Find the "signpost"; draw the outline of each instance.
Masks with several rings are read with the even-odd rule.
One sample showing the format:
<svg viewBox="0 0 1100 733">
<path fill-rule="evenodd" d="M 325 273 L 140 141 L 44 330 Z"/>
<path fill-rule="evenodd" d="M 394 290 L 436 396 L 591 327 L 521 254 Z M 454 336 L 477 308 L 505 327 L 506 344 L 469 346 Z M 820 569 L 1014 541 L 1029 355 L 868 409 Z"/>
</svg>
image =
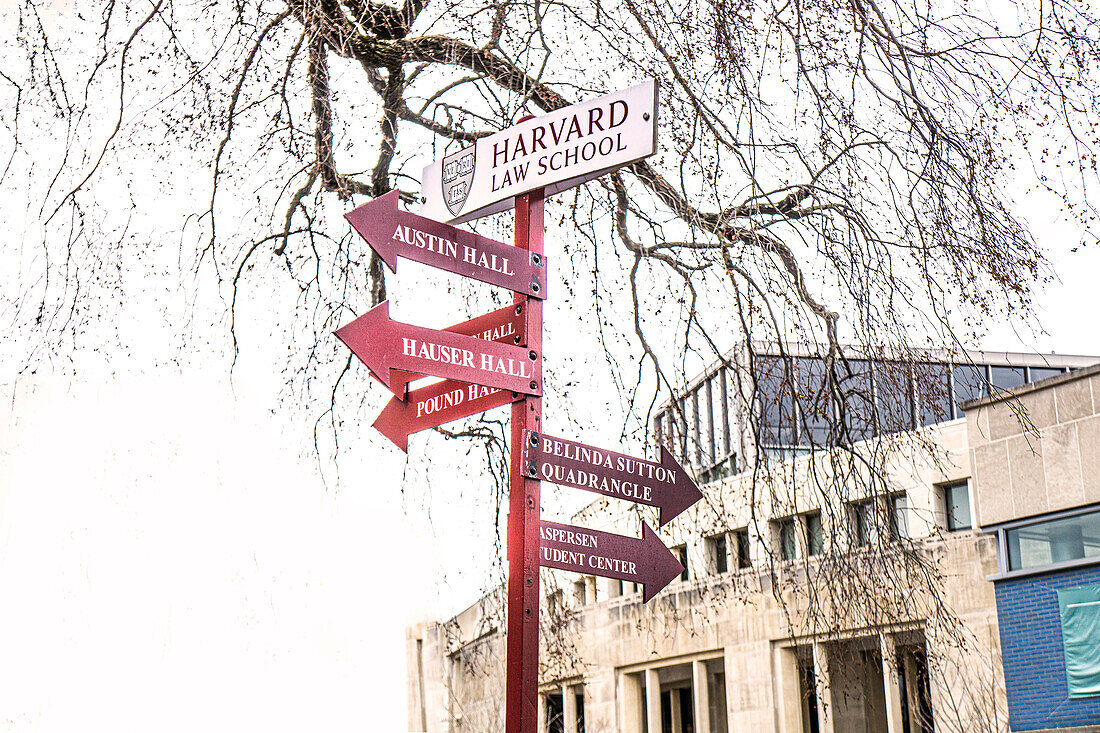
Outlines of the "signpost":
<svg viewBox="0 0 1100 733">
<path fill-rule="evenodd" d="M 524 441 L 524 467 L 527 476 L 608 496 L 660 508 L 660 528 L 703 497 L 696 484 L 665 448 L 661 447 L 662 461 L 658 463 L 543 434 L 528 433 Z"/>
<path fill-rule="evenodd" d="M 397 257 L 402 257 L 494 285 L 541 298 L 545 297 L 545 258 L 540 254 L 518 251 L 515 247 L 427 218 L 398 210 L 399 192 L 393 191 L 362 205 L 345 215 L 352 226 L 380 256 L 392 272 L 396 272 Z"/>
<path fill-rule="evenodd" d="M 373 425 L 404 451 L 408 435 L 511 402 L 510 490 L 507 535 L 508 571 L 506 733 L 537 733 L 538 709 L 539 568 L 548 567 L 641 583 L 645 603 L 684 570 L 645 521 L 640 539 L 541 520 L 541 479 L 659 508 L 661 527 L 703 497 L 696 484 L 664 448 L 658 463 L 542 434 L 542 307 L 547 285 L 543 243 L 545 198 L 656 152 L 656 81 L 650 82 L 520 122 L 426 167 L 423 182 L 423 217 L 399 210 L 396 191 L 351 210 L 345 217 L 394 272 L 398 256 L 512 290 L 514 304 L 440 331 L 392 321 L 385 300 L 335 333 L 395 395 Z M 515 206 L 514 247 L 441 222 L 464 222 Z M 408 383 L 422 375 L 443 380 L 408 391 Z"/>
<path fill-rule="evenodd" d="M 647 523 L 642 522 L 642 539 L 582 528 L 542 520 L 540 532 L 540 562 L 543 566 L 637 583 L 643 585 L 642 600 L 644 604 L 683 572 L 684 568 Z"/>
</svg>

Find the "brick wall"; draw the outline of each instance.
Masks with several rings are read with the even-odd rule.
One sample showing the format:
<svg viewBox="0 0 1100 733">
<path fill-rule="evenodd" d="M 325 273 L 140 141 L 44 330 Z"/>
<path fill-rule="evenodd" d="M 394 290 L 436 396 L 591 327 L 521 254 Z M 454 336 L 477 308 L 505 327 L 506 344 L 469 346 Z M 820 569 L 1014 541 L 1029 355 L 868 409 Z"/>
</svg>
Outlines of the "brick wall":
<svg viewBox="0 0 1100 733">
<path fill-rule="evenodd" d="M 1068 697 L 1059 612 L 1056 590 L 1100 583 L 1100 567 L 1090 567 L 995 582 L 995 589 L 1011 730 L 1022 731 L 1100 724 L 1100 697 L 1072 700 Z"/>
</svg>

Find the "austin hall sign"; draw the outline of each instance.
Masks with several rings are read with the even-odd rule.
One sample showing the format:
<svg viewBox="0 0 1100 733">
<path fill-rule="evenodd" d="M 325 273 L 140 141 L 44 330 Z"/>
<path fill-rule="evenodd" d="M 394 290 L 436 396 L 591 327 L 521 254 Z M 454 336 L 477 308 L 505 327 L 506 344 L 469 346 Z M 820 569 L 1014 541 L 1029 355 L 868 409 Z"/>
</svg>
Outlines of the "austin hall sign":
<svg viewBox="0 0 1100 733">
<path fill-rule="evenodd" d="M 541 520 L 541 480 L 659 508 L 661 527 L 703 497 L 692 479 L 664 448 L 657 463 L 542 433 L 542 314 L 547 282 L 544 249 L 544 198 L 651 155 L 656 149 L 656 82 L 652 81 L 520 122 L 429 165 L 424 173 L 422 216 L 400 210 L 397 191 L 361 205 L 345 216 L 393 272 L 400 257 L 512 291 L 513 304 L 440 331 L 392 321 L 386 300 L 338 330 L 336 334 L 394 394 L 373 425 L 403 451 L 411 434 L 511 403 L 510 482 L 507 539 L 508 572 L 506 733 L 536 733 L 538 716 L 539 568 L 548 567 L 640 583 L 645 603 L 683 571 L 680 564 L 648 524 L 641 522 L 641 539 Z M 465 222 L 510 208 L 515 210 L 515 245 L 500 243 L 444 222 Z M 422 376 L 440 380 L 408 388 Z"/>
</svg>

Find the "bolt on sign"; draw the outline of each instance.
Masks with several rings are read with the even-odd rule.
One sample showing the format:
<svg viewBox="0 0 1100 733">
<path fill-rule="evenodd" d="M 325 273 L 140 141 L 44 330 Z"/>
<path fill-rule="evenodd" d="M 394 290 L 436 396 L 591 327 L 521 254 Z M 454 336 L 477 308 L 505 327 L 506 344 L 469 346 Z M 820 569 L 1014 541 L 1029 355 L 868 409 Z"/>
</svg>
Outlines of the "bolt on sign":
<svg viewBox="0 0 1100 733">
<path fill-rule="evenodd" d="M 411 434 L 512 402 L 509 491 L 506 733 L 536 733 L 537 727 L 539 567 L 547 567 L 640 583 L 645 603 L 684 570 L 645 521 L 640 539 L 540 520 L 542 480 L 659 508 L 661 527 L 703 497 L 692 479 L 663 447 L 660 463 L 542 434 L 542 309 L 547 283 L 543 246 L 544 198 L 651 155 L 656 151 L 656 82 L 652 81 L 520 122 L 427 166 L 423 181 L 423 215 L 398 210 L 399 194 L 394 191 L 357 207 L 345 217 L 394 272 L 400 257 L 513 291 L 513 304 L 440 331 L 392 321 L 385 300 L 335 333 L 394 395 L 373 425 L 403 451 Z M 466 221 L 515 207 L 515 245 L 507 245 L 442 222 Z M 408 388 L 420 376 L 439 378 L 434 383 Z"/>
<path fill-rule="evenodd" d="M 464 222 L 511 208 L 514 197 L 537 188 L 545 188 L 545 195 L 550 196 L 652 155 L 656 150 L 657 89 L 655 79 L 639 85 L 520 122 L 504 130 L 479 139 L 473 144 L 427 166 L 422 177 L 423 215 L 442 221 Z"/>
</svg>

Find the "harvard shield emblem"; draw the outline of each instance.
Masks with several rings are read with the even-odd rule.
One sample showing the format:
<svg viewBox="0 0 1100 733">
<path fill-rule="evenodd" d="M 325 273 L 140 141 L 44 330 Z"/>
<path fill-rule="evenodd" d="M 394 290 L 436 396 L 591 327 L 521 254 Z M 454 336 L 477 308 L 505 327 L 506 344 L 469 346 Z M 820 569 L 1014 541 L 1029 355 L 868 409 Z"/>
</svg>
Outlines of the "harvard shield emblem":
<svg viewBox="0 0 1100 733">
<path fill-rule="evenodd" d="M 476 145 L 472 145 L 457 152 L 443 158 L 441 180 L 443 199 L 448 209 L 452 215 L 457 216 L 461 211 L 469 193 L 474 176 Z"/>
</svg>

